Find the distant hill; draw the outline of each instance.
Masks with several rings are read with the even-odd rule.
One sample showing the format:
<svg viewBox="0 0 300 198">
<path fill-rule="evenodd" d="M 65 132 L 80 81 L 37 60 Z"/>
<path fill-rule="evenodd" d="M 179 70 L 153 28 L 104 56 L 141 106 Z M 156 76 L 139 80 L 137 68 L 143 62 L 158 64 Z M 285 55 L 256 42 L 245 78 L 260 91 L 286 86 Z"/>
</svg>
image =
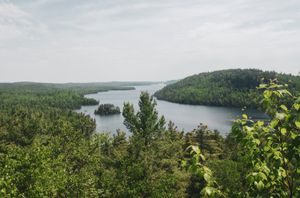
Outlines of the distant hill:
<svg viewBox="0 0 300 198">
<path fill-rule="evenodd" d="M 224 70 L 202 73 L 188 77 L 173 84 L 170 84 L 155 93 L 155 97 L 160 100 L 164 100 L 177 103 L 189 104 L 221 106 L 244 107 L 244 106 L 251 107 L 255 107 L 257 104 L 254 99 L 258 94 L 256 88 L 262 81 L 263 78 L 266 83 L 270 79 L 278 79 L 279 83 L 289 83 L 289 89 L 295 92 L 300 90 L 300 77 L 286 74 L 281 74 L 271 71 L 272 72 L 253 69 L 230 69 L 228 70 Z"/>
<path fill-rule="evenodd" d="M 38 92 L 42 91 L 46 92 L 50 90 L 67 90 L 76 92 L 81 94 L 85 94 L 101 92 L 112 90 L 131 90 L 135 89 L 134 86 L 138 86 L 155 84 L 159 82 L 157 82 L 135 81 L 137 82 L 131 81 L 133 82 L 122 82 L 115 81 L 113 82 L 102 82 L 80 83 L 48 83 L 30 82 L 26 82 L 4 83 L 0 83 L 0 94 L 2 90 L 8 91 L 9 90 L 13 92 L 17 90 L 19 91 L 21 90 L 25 91 L 27 90 L 31 92 Z"/>
<path fill-rule="evenodd" d="M 163 82 L 167 85 L 173 84 L 181 80 L 171 80 Z"/>
</svg>

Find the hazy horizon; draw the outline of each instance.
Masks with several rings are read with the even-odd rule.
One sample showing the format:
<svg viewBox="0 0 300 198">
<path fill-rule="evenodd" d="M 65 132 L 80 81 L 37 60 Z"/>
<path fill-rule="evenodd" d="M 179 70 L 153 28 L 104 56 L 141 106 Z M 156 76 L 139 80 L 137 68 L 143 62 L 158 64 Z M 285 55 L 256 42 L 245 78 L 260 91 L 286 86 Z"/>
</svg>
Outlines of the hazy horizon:
<svg viewBox="0 0 300 198">
<path fill-rule="evenodd" d="M 158 80 L 136 80 L 134 79 L 122 81 L 123 80 L 116 80 L 98 81 L 79 81 L 81 80 L 75 81 L 56 82 L 54 81 L 49 82 L 45 81 L 13 81 L 0 81 L 0 83 L 40 83 L 59 84 L 66 84 L 71 83 L 69 84 L 75 83 L 73 84 L 80 83 L 127 83 L 131 82 L 136 83 L 164 83 L 170 81 L 174 81 L 183 79 L 192 75 L 194 75 L 199 74 L 199 73 L 195 73 L 188 76 L 184 76 L 183 78 L 176 79 Z M 287 73 L 279 72 L 277 73 L 292 75 L 296 76 L 300 74 L 299 73 L 297 74 Z M 255 68 L 244 68 L 247 69 L 257 69 Z M 212 71 L 202 71 L 205 72 L 214 72 Z M 265 71 L 272 71 L 270 70 L 262 70 Z M 234 69 L 232 68 L 227 68 L 230 69 Z M 239 69 L 241 68 L 237 68 L 235 69 Z M 219 70 L 215 70 L 213 71 L 217 71 Z M 277 71 L 272 70 L 275 72 Z M 201 73 L 203 72 L 199 72 Z"/>
<path fill-rule="evenodd" d="M 155 0 L 151 1 L 139 0 L 92 1 L 68 0 L 0 0 L 0 82 L 25 82 L 23 81 L 52 83 L 83 82 L 140 81 L 164 81 L 181 79 L 190 75 L 223 69 L 246 68 L 253 68 L 297 75 L 300 70 L 299 60 L 300 44 L 300 1 L 292 0 L 274 0 L 270 1 L 248 0 L 233 0 L 229 2 L 225 0 L 212 1 L 208 0 Z"/>
</svg>

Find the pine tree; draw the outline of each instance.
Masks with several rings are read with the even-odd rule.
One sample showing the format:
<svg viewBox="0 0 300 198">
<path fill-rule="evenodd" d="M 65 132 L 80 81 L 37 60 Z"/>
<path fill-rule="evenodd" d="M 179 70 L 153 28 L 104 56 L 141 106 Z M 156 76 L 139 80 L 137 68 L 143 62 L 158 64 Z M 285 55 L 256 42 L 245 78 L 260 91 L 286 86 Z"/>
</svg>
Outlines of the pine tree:
<svg viewBox="0 0 300 198">
<path fill-rule="evenodd" d="M 125 103 L 123 108 L 124 124 L 129 130 L 133 134 L 131 138 L 133 144 L 140 149 L 145 150 L 152 144 L 154 140 L 158 138 L 161 133 L 165 130 L 165 120 L 163 116 L 161 117 L 158 116 L 158 113 L 155 107 L 157 105 L 155 99 L 146 92 L 142 92 L 140 97 L 139 106 L 139 112 L 135 113 L 133 105 L 128 103 Z"/>
</svg>

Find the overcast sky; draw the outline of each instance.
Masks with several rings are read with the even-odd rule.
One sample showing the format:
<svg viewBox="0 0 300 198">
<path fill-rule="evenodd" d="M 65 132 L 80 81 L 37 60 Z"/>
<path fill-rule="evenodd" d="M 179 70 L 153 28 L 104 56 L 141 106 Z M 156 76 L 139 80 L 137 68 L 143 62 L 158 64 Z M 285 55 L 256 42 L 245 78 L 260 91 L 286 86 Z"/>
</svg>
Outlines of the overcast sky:
<svg viewBox="0 0 300 198">
<path fill-rule="evenodd" d="M 0 81 L 84 82 L 122 80 L 166 80 L 182 78 L 192 74 L 228 68 L 257 68 L 281 72 L 297 74 L 300 70 L 300 0 L 148 0 L 0 0 Z"/>
</svg>

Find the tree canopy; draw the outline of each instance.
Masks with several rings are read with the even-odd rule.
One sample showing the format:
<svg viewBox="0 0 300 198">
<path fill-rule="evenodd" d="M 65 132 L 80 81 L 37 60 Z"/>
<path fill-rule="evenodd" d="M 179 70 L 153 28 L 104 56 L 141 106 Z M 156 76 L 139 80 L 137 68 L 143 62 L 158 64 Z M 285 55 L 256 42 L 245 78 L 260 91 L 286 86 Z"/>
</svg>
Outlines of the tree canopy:
<svg viewBox="0 0 300 198">
<path fill-rule="evenodd" d="M 216 131 L 209 130 L 206 125 L 200 124 L 195 130 L 188 132 L 179 131 L 172 122 L 166 123 L 164 117 L 158 115 L 155 99 L 146 92 L 140 93 L 139 108 L 135 110 L 132 104 L 125 103 L 123 109 L 124 123 L 130 132 L 129 136 L 119 130 L 113 135 L 99 132 L 95 133 L 95 121 L 88 116 L 73 111 L 81 105 L 98 103 L 97 101 L 85 99 L 82 94 L 74 90 L 44 87 L 0 87 L 0 197 L 295 197 L 299 197 L 300 173 L 299 169 L 300 155 L 300 95 L 296 95 L 285 85 L 278 85 L 275 80 L 268 84 L 259 85 L 259 90 L 262 94 L 260 103 L 262 108 L 269 114 L 271 120 L 263 121 L 259 120 L 253 121 L 246 115 L 236 121 L 231 132 L 227 137 L 223 137 Z"/>
<path fill-rule="evenodd" d="M 228 70 L 224 70 L 202 73 L 188 77 L 173 84 L 168 85 L 155 93 L 157 99 L 186 104 L 209 105 L 220 106 L 243 107 L 245 106 L 250 107 L 259 107 L 260 94 L 256 88 L 261 83 L 265 83 L 272 79 L 276 79 L 283 84 L 289 83 L 289 88 L 291 92 L 299 92 L 300 88 L 300 77 L 286 74 L 281 74 L 274 72 L 263 71 L 255 69 L 230 69 Z"/>
<path fill-rule="evenodd" d="M 112 104 L 99 104 L 101 105 L 97 108 L 99 109 L 96 109 L 94 113 L 100 115 L 107 115 L 120 114 L 121 112 L 120 113 L 120 108 L 116 106 L 115 106 Z"/>
</svg>

